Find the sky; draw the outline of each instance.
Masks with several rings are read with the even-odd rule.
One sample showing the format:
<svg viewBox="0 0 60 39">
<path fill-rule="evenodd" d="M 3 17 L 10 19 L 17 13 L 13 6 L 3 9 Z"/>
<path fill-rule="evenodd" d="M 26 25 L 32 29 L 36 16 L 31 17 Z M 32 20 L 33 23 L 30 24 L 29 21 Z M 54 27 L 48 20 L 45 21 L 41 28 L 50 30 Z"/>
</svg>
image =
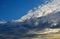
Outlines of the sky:
<svg viewBox="0 0 60 39">
<path fill-rule="evenodd" d="M 18 19 L 25 15 L 26 13 L 27 15 L 27 12 L 35 7 L 40 6 L 38 5 L 44 4 L 44 0 L 0 0 L 0 20 L 10 21 L 11 20 Z"/>
</svg>

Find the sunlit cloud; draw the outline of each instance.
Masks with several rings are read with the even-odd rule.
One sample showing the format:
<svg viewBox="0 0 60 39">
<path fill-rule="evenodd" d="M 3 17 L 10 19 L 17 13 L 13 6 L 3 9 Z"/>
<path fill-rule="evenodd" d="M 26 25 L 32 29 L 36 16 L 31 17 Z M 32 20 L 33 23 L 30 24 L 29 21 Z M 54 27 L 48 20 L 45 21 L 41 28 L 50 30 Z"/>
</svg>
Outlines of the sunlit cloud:
<svg viewBox="0 0 60 39">
<path fill-rule="evenodd" d="M 52 0 L 52 2 L 48 2 L 48 3 L 44 5 L 45 4 L 38 6 L 38 7 L 33 9 L 29 11 L 28 10 L 28 14 L 23 16 L 24 17 L 20 17 L 22 18 L 15 21 L 18 22 L 22 22 L 31 18 L 37 18 L 43 16 L 44 16 L 53 12 L 56 10 L 60 10 L 60 0 Z"/>
<path fill-rule="evenodd" d="M 54 1 L 51 1 L 51 2 L 45 1 L 48 2 L 47 4 L 43 4 L 37 7 L 37 8 L 35 8 L 29 11 L 28 11 L 28 13 L 19 19 L 18 20 L 13 20 L 9 22 L 0 21 L 0 24 L 5 24 L 6 26 L 5 27 L 8 27 L 2 30 L 5 30 L 5 31 L 3 31 L 3 34 L 5 34 L 6 35 L 8 33 L 10 35 L 12 34 L 16 36 L 16 35 L 22 37 L 26 36 L 27 34 L 30 35 L 30 34 L 36 34 L 39 35 L 39 34 L 45 35 L 46 36 L 46 34 L 49 35 L 54 33 L 57 33 L 60 32 L 60 29 L 59 28 L 51 29 L 50 27 L 53 27 L 54 26 L 55 27 L 56 25 L 58 25 L 60 19 L 59 19 L 60 17 L 57 16 L 60 16 L 60 15 L 56 14 L 58 11 L 60 11 L 60 0 L 54 0 Z M 52 24 L 51 22 L 53 22 Z M 3 27 L 4 25 L 2 25 Z M 55 35 L 52 35 L 55 36 Z M 55 12 L 57 12 L 55 13 Z M 53 14 L 51 15 L 51 14 Z M 46 17 L 44 18 L 44 17 Z M 9 30 L 11 30 L 9 31 Z M 42 37 L 44 37 L 42 36 Z M 55 19 L 54 18 L 55 18 Z M 6 23 L 6 24 L 5 23 Z M 50 24 L 51 23 L 51 24 Z M 8 30 L 8 31 L 7 31 Z M 1 32 L 2 33 L 2 32 Z M 41 36 L 41 35 L 40 35 Z M 59 35 L 60 36 L 60 35 Z M 32 37 L 33 38 L 33 37 Z"/>
</svg>

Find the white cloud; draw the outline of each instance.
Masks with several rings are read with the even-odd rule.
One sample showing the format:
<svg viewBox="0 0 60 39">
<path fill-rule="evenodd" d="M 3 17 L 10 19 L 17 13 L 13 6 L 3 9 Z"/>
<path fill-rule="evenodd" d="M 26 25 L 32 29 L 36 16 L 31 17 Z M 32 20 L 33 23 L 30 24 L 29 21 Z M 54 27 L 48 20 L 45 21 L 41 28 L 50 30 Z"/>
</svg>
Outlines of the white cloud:
<svg viewBox="0 0 60 39">
<path fill-rule="evenodd" d="M 0 21 L 0 24 L 4 24 L 8 22 L 2 21 Z"/>
<path fill-rule="evenodd" d="M 34 9 L 29 11 L 27 15 L 25 15 L 19 19 L 15 21 L 18 22 L 22 22 L 28 19 L 36 17 L 36 18 L 47 15 L 48 14 L 55 11 L 56 10 L 60 10 L 60 0 L 53 0 L 53 1 L 48 3 L 44 5 L 41 5 L 36 8 L 35 7 L 35 11 Z M 46 1 L 47 0 L 45 0 L 45 1 Z"/>
</svg>

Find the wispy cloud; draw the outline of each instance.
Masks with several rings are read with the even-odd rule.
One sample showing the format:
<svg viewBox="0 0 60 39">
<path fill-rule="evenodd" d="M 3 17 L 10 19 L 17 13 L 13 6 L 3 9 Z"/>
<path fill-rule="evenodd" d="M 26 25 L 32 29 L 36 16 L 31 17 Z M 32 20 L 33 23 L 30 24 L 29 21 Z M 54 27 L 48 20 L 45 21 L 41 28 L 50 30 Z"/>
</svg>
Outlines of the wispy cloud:
<svg viewBox="0 0 60 39">
<path fill-rule="evenodd" d="M 8 22 L 2 21 L 0 21 L 0 24 L 4 24 Z"/>
</svg>

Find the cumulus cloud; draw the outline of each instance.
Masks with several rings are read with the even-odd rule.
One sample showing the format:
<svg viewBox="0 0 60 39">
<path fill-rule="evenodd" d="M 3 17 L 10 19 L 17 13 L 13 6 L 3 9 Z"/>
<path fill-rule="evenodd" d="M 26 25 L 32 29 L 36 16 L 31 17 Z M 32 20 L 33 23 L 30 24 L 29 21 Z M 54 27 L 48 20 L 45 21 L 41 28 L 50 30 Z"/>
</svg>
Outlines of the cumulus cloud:
<svg viewBox="0 0 60 39">
<path fill-rule="evenodd" d="M 37 7 L 37 8 L 35 8 L 33 10 L 28 11 L 27 15 L 26 15 L 17 20 L 15 20 L 15 22 L 22 22 L 23 23 L 24 22 L 25 24 L 24 26 L 28 26 L 32 28 L 31 26 L 35 26 L 36 27 L 36 26 L 40 26 L 41 29 L 41 26 L 40 25 L 42 25 L 42 28 L 43 26 L 47 26 L 46 24 L 45 25 L 42 23 L 42 24 L 39 24 L 44 21 L 49 23 L 49 22 L 54 22 L 51 25 L 48 26 L 53 27 L 53 25 L 56 26 L 58 24 L 58 22 L 60 20 L 59 18 L 60 17 L 59 15 L 55 14 L 55 12 L 58 13 L 58 11 L 60 11 L 60 0 L 53 0 L 50 2 L 46 4 L 44 4 Z M 54 33 L 55 31 L 56 30 L 56 32 L 60 31 L 60 29 L 57 29 L 57 30 L 56 29 L 49 29 L 48 31 L 46 31 L 47 29 L 45 29 L 46 32 L 43 32 L 43 33 Z M 40 29 L 38 27 L 34 29 L 34 28 L 32 30 L 28 30 L 29 32 L 28 33 L 37 33 L 38 31 L 37 30 L 39 30 L 40 31 Z M 42 18 L 43 21 L 39 20 L 39 19 L 35 19 L 35 18 L 43 17 L 44 16 L 45 18 Z M 25 22 L 25 20 L 29 20 Z M 48 17 L 50 18 L 48 19 Z M 35 23 L 34 21 L 36 21 Z M 29 24 L 31 24 L 30 26 Z M 30 21 L 33 20 L 33 21 Z M 47 2 L 47 1 L 45 0 Z M 51 15 L 51 14 L 53 14 Z M 54 18 L 56 18 L 54 19 Z M 50 16 L 49 15 L 50 15 Z M 46 16 L 46 17 L 45 16 Z M 58 17 L 59 16 L 59 17 Z M 36 20 L 37 20 L 37 21 Z M 45 20 L 46 20 L 46 21 Z M 41 22 L 40 21 L 41 21 Z M 38 28 L 38 29 L 37 28 Z M 44 29 L 43 30 L 44 30 Z M 36 30 L 36 31 L 35 31 Z"/>
<path fill-rule="evenodd" d="M 44 4 L 41 5 L 36 8 L 29 11 L 28 10 L 28 14 L 24 16 L 17 20 L 15 21 L 18 22 L 22 22 L 31 18 L 37 18 L 43 16 L 44 16 L 53 12 L 56 10 L 60 10 L 60 0 L 51 0 L 51 2 L 48 2 L 48 3 L 44 5 Z M 45 1 L 46 1 L 47 0 L 45 0 Z"/>
<path fill-rule="evenodd" d="M 54 27 L 59 24 L 58 23 L 59 23 L 59 20 L 60 20 L 59 17 L 60 17 L 60 15 L 59 14 L 57 14 L 59 10 L 60 11 L 60 0 L 54 0 L 55 1 L 49 2 L 50 3 L 44 4 L 44 5 L 41 5 L 34 9 L 34 10 L 30 10 L 27 15 L 23 16 L 23 17 L 17 20 L 14 20 L 12 22 L 7 22 L 7 23 L 6 22 L 0 21 L 0 24 L 6 23 L 6 24 L 3 25 L 0 25 L 0 30 L 1 32 L 0 33 L 3 34 L 5 37 L 6 35 L 12 36 L 13 35 L 15 37 L 16 36 L 18 38 L 18 35 L 19 37 L 30 36 L 31 35 L 33 36 L 34 34 L 43 34 L 44 35 L 45 34 L 57 33 L 57 32 L 60 32 L 60 29 L 58 29 L 56 28 L 56 29 L 50 29 L 50 26 L 53 27 L 54 24 Z M 53 19 L 53 18 L 56 18 L 56 19 Z M 53 22 L 52 24 L 51 22 Z M 48 17 L 49 17 L 49 20 Z M 57 12 L 55 13 L 55 12 Z M 53 14 L 51 15 L 51 14 Z M 26 20 L 28 20 L 26 21 Z M 53 20 L 51 21 L 51 20 Z M 47 2 L 47 1 L 46 1 Z M 57 18 L 58 18 L 58 19 Z M 46 20 L 46 21 L 45 20 Z M 60 26 L 59 26 L 60 27 Z M 27 35 L 28 34 L 28 35 Z M 41 35 L 40 35 L 41 36 Z M 46 36 L 46 35 L 45 36 Z M 42 37 L 43 37 L 43 36 Z"/>
</svg>

